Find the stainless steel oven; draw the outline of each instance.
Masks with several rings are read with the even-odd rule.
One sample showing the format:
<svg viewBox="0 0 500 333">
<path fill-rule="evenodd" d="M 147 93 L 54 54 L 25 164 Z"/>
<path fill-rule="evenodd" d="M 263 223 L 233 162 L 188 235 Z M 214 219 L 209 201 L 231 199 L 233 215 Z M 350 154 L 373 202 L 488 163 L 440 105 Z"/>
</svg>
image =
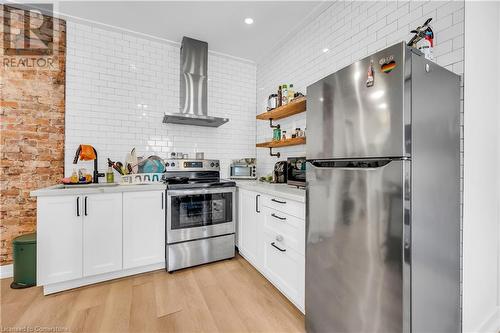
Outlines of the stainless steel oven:
<svg viewBox="0 0 500 333">
<path fill-rule="evenodd" d="M 235 232 L 235 198 L 235 187 L 222 187 L 220 188 L 211 188 L 172 190 L 167 190 L 167 239 L 169 244 L 233 233 Z"/>
<path fill-rule="evenodd" d="M 167 185 L 166 208 L 166 269 L 170 272 L 184 268 L 235 257 L 235 181 L 220 179 L 220 162 L 216 160 L 165 160 L 165 172 L 162 178 Z"/>
</svg>

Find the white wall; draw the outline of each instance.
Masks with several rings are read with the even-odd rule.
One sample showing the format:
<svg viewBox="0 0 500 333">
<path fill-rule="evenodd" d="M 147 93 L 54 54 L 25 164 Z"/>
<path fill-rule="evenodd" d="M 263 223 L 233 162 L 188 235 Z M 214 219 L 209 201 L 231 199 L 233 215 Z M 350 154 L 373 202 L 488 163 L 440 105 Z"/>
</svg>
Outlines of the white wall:
<svg viewBox="0 0 500 333">
<path fill-rule="evenodd" d="M 267 96 L 276 91 L 279 84 L 286 83 L 293 83 L 296 89 L 304 93 L 308 85 L 368 55 L 402 40 L 408 40 L 411 35 L 408 31 L 422 24 L 429 17 L 433 18 L 432 25 L 436 35 L 435 57 L 438 63 L 459 74 L 463 74 L 463 61 L 464 1 L 432 1 L 428 2 L 408 1 L 366 1 L 335 1 L 313 20 L 296 31 L 262 61 L 258 63 L 257 74 L 257 113 L 264 112 Z M 257 149 L 258 175 L 270 173 L 277 158 L 270 157 L 268 149 Z M 288 130 L 297 127 L 305 128 L 305 113 L 279 121 L 283 129 Z M 272 137 L 272 132 L 267 123 L 262 121 L 257 123 L 257 143 Z M 300 156 L 305 154 L 305 145 L 279 149 L 284 160 L 289 156 Z M 321 52 L 325 48 L 330 50 L 326 53 Z"/>
<path fill-rule="evenodd" d="M 205 152 L 205 158 L 221 159 L 222 176 L 227 176 L 229 163 L 232 158 L 255 157 L 255 115 L 256 67 L 254 63 L 209 52 L 208 113 L 212 116 L 228 117 L 231 121 L 218 128 L 211 128 L 169 124 L 162 124 L 163 112 L 179 112 L 179 45 L 135 35 L 127 32 L 69 21 L 67 25 L 67 68 L 65 174 L 69 175 L 73 169 L 72 159 L 79 144 L 92 144 L 98 152 L 100 171 L 107 170 L 107 157 L 124 162 L 126 153 L 136 146 L 138 154 L 147 156 L 154 154 L 164 158 L 169 156 L 171 151 L 179 151 L 193 155 L 195 150 Z M 79 162 L 77 166 L 92 168 L 92 163 Z"/>
<path fill-rule="evenodd" d="M 465 36 L 465 111 L 464 192 L 463 251 L 463 332 L 498 332 L 500 327 L 499 288 L 499 206 L 500 198 L 499 155 L 500 69 L 500 4 L 493 2 L 466 2 L 465 19 L 466 23 Z"/>
</svg>

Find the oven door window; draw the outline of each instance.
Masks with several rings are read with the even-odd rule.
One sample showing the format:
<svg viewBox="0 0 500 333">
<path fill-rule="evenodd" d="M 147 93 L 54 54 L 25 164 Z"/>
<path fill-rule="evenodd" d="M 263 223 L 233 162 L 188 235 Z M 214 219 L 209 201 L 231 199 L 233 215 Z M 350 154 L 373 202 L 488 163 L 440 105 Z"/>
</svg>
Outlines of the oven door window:
<svg viewBox="0 0 500 333">
<path fill-rule="evenodd" d="M 251 168 L 249 167 L 237 166 L 233 166 L 231 175 L 233 176 L 240 177 L 244 177 L 251 176 Z"/>
<path fill-rule="evenodd" d="M 212 194 L 200 194 L 181 196 L 175 196 L 171 198 L 171 229 L 178 229 L 198 227 L 223 223 L 232 222 L 232 193 L 214 193 Z"/>
</svg>

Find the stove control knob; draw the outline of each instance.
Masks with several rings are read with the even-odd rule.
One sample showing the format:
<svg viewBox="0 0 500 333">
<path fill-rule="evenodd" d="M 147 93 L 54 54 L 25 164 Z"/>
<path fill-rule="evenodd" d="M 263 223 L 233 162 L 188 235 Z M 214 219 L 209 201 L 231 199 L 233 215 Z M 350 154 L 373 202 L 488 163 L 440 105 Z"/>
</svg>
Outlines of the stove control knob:
<svg viewBox="0 0 500 333">
<path fill-rule="evenodd" d="M 172 167 L 175 167 L 175 163 L 173 161 L 171 164 Z"/>
<path fill-rule="evenodd" d="M 210 165 L 210 167 L 214 167 L 214 163 L 212 162 Z"/>
<path fill-rule="evenodd" d="M 171 166 L 170 165 L 169 162 L 166 162 L 165 165 L 167 167 Z"/>
<path fill-rule="evenodd" d="M 216 166 L 217 167 L 219 167 L 219 163 L 217 161 Z"/>
</svg>

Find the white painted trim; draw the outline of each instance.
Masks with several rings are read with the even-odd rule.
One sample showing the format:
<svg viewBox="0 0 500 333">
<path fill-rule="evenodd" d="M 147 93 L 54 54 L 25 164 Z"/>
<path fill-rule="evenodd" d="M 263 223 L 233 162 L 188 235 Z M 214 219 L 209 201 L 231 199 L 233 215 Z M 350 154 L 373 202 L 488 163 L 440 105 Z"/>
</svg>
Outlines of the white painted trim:
<svg viewBox="0 0 500 333">
<path fill-rule="evenodd" d="M 9 265 L 4 265 L 0 266 L 0 279 L 7 278 L 9 278 L 13 276 L 13 265 L 11 264 L 7 264 Z"/>
<path fill-rule="evenodd" d="M 165 262 L 140 267 L 112 272 L 83 278 L 79 279 L 44 285 L 43 288 L 44 295 L 48 295 L 66 290 L 77 288 L 83 286 L 97 283 L 115 279 L 138 274 L 152 271 L 156 270 L 165 269 Z"/>
<path fill-rule="evenodd" d="M 500 332 L 500 306 L 497 306 L 497 307 L 490 316 L 488 316 L 484 322 L 480 325 L 476 331 L 476 332 L 485 333 L 496 333 Z"/>
</svg>

